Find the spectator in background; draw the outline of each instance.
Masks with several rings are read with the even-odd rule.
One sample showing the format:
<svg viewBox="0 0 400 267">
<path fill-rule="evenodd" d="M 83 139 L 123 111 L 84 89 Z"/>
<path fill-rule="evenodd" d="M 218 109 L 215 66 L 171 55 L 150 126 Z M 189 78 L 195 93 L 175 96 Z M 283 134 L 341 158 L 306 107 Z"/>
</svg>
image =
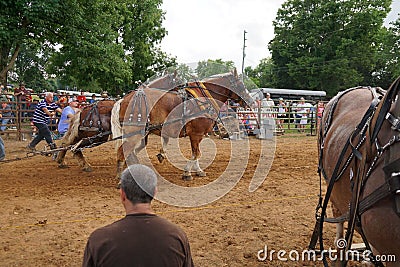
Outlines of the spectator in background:
<svg viewBox="0 0 400 267">
<path fill-rule="evenodd" d="M 101 94 L 101 97 L 104 99 L 102 100 L 106 100 L 109 99 L 108 92 L 107 91 L 103 91 Z"/>
<path fill-rule="evenodd" d="M 323 114 L 323 112 L 325 108 L 325 106 L 323 102 L 321 101 L 319 101 L 317 107 L 317 129 L 319 129 Z"/>
<path fill-rule="evenodd" d="M 26 96 L 31 93 L 25 88 L 25 86 L 24 82 L 21 82 L 19 86 L 20 87 L 15 87 L 14 91 L 14 95 L 16 98 L 17 105 L 19 105 L 21 111 L 21 116 L 24 117 L 26 116 L 26 112 L 25 111 L 23 111 L 27 109 L 26 100 Z"/>
<path fill-rule="evenodd" d="M 85 96 L 83 91 L 82 91 L 79 93 L 81 94 L 76 97 L 77 100 L 80 104 L 88 102 L 87 101 L 86 96 Z"/>
<path fill-rule="evenodd" d="M 283 133 L 284 132 L 283 125 L 285 122 L 285 118 L 287 118 L 287 111 L 288 111 L 285 103 L 283 99 L 284 98 L 279 98 L 279 102 L 277 108 L 278 106 L 277 121 L 277 126 L 279 130 Z"/>
<path fill-rule="evenodd" d="M 92 94 L 92 96 L 90 100 L 89 99 L 89 104 L 92 104 L 96 102 L 96 95 L 94 94 Z"/>
<path fill-rule="evenodd" d="M 7 103 L 9 102 L 3 102 L 1 103 L 0 116 L 0 123 L 1 121 L 0 127 L 0 131 L 4 132 L 6 129 L 8 123 L 12 117 L 12 113 L 11 106 Z"/>
<path fill-rule="evenodd" d="M 273 100 L 271 98 L 270 93 L 267 93 L 265 98 L 261 101 L 262 114 L 262 118 L 268 117 L 272 117 L 273 109 L 274 105 L 275 105 Z"/>
<path fill-rule="evenodd" d="M 73 98 L 68 99 L 69 103 L 62 111 L 60 119 L 58 125 L 58 131 L 61 137 L 65 135 L 69 128 L 71 118 L 73 117 L 78 109 L 78 102 Z"/>
<path fill-rule="evenodd" d="M 302 97 L 301 97 L 299 102 L 297 105 L 297 111 L 296 115 L 300 116 L 299 131 L 300 132 L 304 132 L 307 124 L 308 122 L 308 114 L 310 113 L 310 109 L 312 105 L 310 103 L 306 103 L 304 98 Z"/>
<path fill-rule="evenodd" d="M 4 86 L 2 85 L 0 85 L 0 102 L 8 102 L 8 99 L 6 95 L 4 94 L 6 93 L 4 89 Z"/>
<path fill-rule="evenodd" d="M 85 247 L 83 262 L 82 266 L 101 266 L 105 267 L 112 266 L 138 266 L 189 267 L 193 266 L 189 242 L 185 233 L 179 227 L 163 218 L 157 216 L 151 208 L 151 202 L 156 192 L 157 181 L 157 177 L 153 170 L 146 166 L 138 164 L 128 166 L 122 174 L 119 186 L 119 192 L 121 201 L 126 213 L 125 217 L 111 224 L 96 230 L 90 236 Z"/>
<path fill-rule="evenodd" d="M 50 130 L 48 124 L 49 120 L 55 117 L 56 112 L 62 113 L 62 111 L 57 104 L 53 102 L 53 93 L 49 92 L 45 92 L 45 99 L 41 100 L 38 104 L 34 112 L 33 121 L 34 126 L 37 128 L 38 132 L 34 139 L 32 141 L 26 148 L 30 151 L 35 151 L 35 147 L 41 140 L 45 139 L 49 145 L 51 149 L 55 149 L 56 145 L 53 141 Z"/>
</svg>

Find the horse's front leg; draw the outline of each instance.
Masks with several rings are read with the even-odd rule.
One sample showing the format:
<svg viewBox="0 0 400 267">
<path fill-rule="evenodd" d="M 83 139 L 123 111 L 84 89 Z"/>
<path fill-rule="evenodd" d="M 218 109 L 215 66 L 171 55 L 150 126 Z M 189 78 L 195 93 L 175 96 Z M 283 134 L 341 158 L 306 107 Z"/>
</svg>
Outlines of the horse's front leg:
<svg viewBox="0 0 400 267">
<path fill-rule="evenodd" d="M 199 145 L 202 139 L 202 135 L 197 135 L 199 136 L 190 136 L 191 146 L 192 150 L 192 154 L 191 158 L 188 162 L 184 169 L 184 173 L 182 178 L 185 180 L 191 180 L 193 179 L 191 175 L 192 168 L 193 168 L 197 175 L 202 177 L 206 176 L 205 172 L 200 168 L 198 160 L 200 158 L 201 154 L 199 147 Z"/>
</svg>

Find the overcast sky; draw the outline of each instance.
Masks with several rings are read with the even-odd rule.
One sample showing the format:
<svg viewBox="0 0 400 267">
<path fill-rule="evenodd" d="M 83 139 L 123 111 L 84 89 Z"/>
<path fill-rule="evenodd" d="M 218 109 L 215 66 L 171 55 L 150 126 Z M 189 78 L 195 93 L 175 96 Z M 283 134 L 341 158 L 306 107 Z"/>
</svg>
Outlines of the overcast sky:
<svg viewBox="0 0 400 267">
<path fill-rule="evenodd" d="M 246 55 L 244 65 L 255 67 L 264 58 L 270 55 L 267 47 L 268 43 L 274 36 L 274 31 L 272 23 L 278 10 L 285 0 L 164 0 L 162 8 L 166 13 L 163 25 L 169 33 L 161 44 L 163 51 L 177 57 L 179 63 L 194 63 L 209 59 L 233 60 L 240 72 L 242 66 L 244 29 L 246 32 Z M 400 0 L 393 0 L 392 10 L 387 19 L 395 20 L 400 12 Z"/>
</svg>

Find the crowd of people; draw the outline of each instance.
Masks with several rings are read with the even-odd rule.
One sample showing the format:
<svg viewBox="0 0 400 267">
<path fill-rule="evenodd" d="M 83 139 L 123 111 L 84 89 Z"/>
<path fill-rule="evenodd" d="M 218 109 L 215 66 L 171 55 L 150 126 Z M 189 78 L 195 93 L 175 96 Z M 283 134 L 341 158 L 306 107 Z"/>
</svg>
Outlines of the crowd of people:
<svg viewBox="0 0 400 267">
<path fill-rule="evenodd" d="M 86 99 L 84 92 L 74 95 L 67 94 L 63 95 L 50 92 L 43 93 L 39 95 L 31 93 L 33 92 L 26 88 L 24 83 L 20 83 L 18 87 L 16 87 L 12 90 L 6 90 L 3 85 L 0 85 L 0 135 L 4 133 L 9 128 L 15 128 L 17 117 L 21 123 L 25 123 L 32 128 L 32 139 L 27 148 L 28 151 L 34 151 L 36 146 L 40 141 L 45 140 L 51 149 L 57 148 L 53 139 L 61 138 L 67 131 L 69 127 L 69 123 L 71 119 L 77 111 L 86 105 L 95 103 L 99 98 L 93 93 L 90 99 Z M 1 139 L 0 146 L 0 158 L 5 156 L 4 142 Z M 108 98 L 107 92 L 102 92 L 102 99 Z"/>
<path fill-rule="evenodd" d="M 262 124 L 264 119 L 274 119 L 276 126 L 276 130 L 283 134 L 285 131 L 285 125 L 293 124 L 295 128 L 299 132 L 305 132 L 307 125 L 312 125 L 317 117 L 317 125 L 319 124 L 324 108 L 324 102 L 320 101 L 314 106 L 310 101 L 306 101 L 303 96 L 296 100 L 284 100 L 281 96 L 276 101 L 272 100 L 270 93 L 266 93 L 264 98 L 257 97 L 249 110 L 241 111 L 238 116 L 242 119 L 242 122 L 246 129 L 253 129 L 253 126 L 257 124 L 256 120 L 260 120 L 259 124 Z"/>
</svg>

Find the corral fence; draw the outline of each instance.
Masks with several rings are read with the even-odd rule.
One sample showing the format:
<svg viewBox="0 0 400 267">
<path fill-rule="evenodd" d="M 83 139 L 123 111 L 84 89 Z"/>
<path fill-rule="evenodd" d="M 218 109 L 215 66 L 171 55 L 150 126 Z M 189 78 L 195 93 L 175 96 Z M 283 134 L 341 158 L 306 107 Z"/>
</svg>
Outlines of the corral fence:
<svg viewBox="0 0 400 267">
<path fill-rule="evenodd" d="M 11 112 L 11 115 L 4 116 L 4 114 L 0 120 L 0 129 L 5 129 L 1 131 L 0 130 L 0 134 L 7 139 L 14 139 L 20 141 L 30 140 L 35 133 L 36 129 L 33 125 L 32 121 L 34 112 L 37 104 L 40 101 L 38 96 L 30 101 L 22 101 L 17 98 L 12 94 L 7 93 L 0 95 L 0 104 L 7 103 L 11 108 L 11 110 L 3 110 L 0 105 L 0 113 Z M 59 117 L 53 118 L 49 121 L 49 127 L 53 134 L 53 138 L 57 140 L 57 128 Z M 53 93 L 60 99 L 63 97 L 67 97 L 67 95 Z M 68 105 L 67 103 L 62 103 L 61 106 Z M 82 103 L 81 106 L 88 105 L 83 103 Z M 56 114 L 58 116 L 61 114 Z"/>
<path fill-rule="evenodd" d="M 255 134 L 256 129 L 262 128 L 265 121 L 273 119 L 275 122 L 275 126 L 274 133 L 278 135 L 287 132 L 303 132 L 312 135 L 316 135 L 318 126 L 322 115 L 324 102 L 322 101 L 314 102 L 316 101 L 308 101 L 309 105 L 306 109 L 308 110 L 306 114 L 298 112 L 298 108 L 297 106 L 298 100 L 287 100 L 285 103 L 285 112 L 279 112 L 279 106 L 261 107 L 261 105 L 251 108 L 245 108 L 234 106 L 228 106 L 227 110 L 220 113 L 220 117 L 231 116 L 236 117 L 244 130 L 250 135 Z M 304 125 L 301 129 L 300 125 L 300 124 L 303 119 L 302 125 Z M 322 103 L 320 107 L 318 103 Z"/>
<path fill-rule="evenodd" d="M 281 134 L 285 132 L 298 132 L 303 131 L 308 134 L 313 135 L 317 134 L 317 127 L 319 123 L 319 118 L 322 113 L 318 106 L 318 102 L 310 102 L 309 109 L 304 130 L 299 128 L 300 122 L 302 118 L 298 116 L 296 109 L 296 105 L 298 101 L 294 100 L 285 100 L 286 112 L 278 114 L 279 106 L 273 106 L 266 108 L 260 106 L 251 108 L 245 108 L 228 105 L 226 110 L 220 112 L 220 117 L 232 116 L 238 119 L 242 129 L 250 135 L 255 134 L 258 129 L 263 127 L 263 122 L 267 119 L 275 119 L 275 134 Z M 32 122 L 33 114 L 36 107 L 37 100 L 33 101 L 19 101 L 11 94 L 2 94 L 0 99 L 0 103 L 6 102 L 11 108 L 11 116 L 3 116 L 0 120 L 0 128 L 5 126 L 5 130 L 0 132 L 7 139 L 13 139 L 21 141 L 29 140 L 35 132 L 35 128 Z M 52 131 L 56 132 L 58 121 L 58 117 L 49 121 L 49 126 Z M 5 118 L 7 122 L 4 125 L 3 123 Z M 58 96 L 62 97 L 63 95 Z"/>
</svg>

